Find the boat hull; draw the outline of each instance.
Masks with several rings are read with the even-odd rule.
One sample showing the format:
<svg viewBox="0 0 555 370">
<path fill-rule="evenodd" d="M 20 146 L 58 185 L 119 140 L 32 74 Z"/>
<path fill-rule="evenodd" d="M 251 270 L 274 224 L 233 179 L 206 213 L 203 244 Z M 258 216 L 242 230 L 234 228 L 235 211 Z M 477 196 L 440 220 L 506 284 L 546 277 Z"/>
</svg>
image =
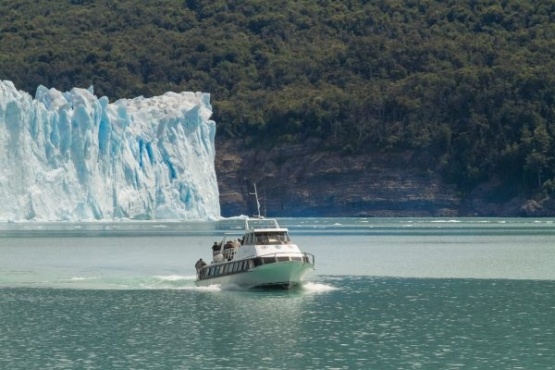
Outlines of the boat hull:
<svg viewBox="0 0 555 370">
<path fill-rule="evenodd" d="M 276 288 L 289 289 L 301 283 L 306 274 L 314 268 L 313 264 L 297 261 L 289 261 L 287 262 L 280 262 L 258 266 L 245 271 L 233 274 L 204 278 L 196 281 L 197 286 L 206 286 L 218 284 L 222 286 L 235 286 L 244 289 L 269 288 Z"/>
</svg>

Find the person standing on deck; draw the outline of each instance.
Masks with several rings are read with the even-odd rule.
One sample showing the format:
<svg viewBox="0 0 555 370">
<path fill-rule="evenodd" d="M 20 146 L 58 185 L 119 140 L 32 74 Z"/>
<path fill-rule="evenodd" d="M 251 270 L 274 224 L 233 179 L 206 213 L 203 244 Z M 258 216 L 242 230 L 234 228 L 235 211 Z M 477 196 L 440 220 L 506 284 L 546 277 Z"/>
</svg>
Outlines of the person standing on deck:
<svg viewBox="0 0 555 370">
<path fill-rule="evenodd" d="M 196 261 L 195 267 L 197 271 L 197 272 L 205 266 L 207 265 L 202 259 L 201 257 L 197 262 Z"/>
</svg>

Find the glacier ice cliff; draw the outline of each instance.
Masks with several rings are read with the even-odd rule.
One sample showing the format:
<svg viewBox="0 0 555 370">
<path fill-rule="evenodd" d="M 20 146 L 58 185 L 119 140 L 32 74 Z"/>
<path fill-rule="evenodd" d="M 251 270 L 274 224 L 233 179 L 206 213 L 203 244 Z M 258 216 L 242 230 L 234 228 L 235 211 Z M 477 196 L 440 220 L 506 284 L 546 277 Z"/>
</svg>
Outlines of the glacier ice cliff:
<svg viewBox="0 0 555 370">
<path fill-rule="evenodd" d="M 210 118 L 212 111 L 208 93 L 171 93 L 149 98 L 122 99 L 110 104 L 107 97 L 96 98 L 91 89 L 74 88 L 66 93 L 39 85 L 34 100 L 28 93 L 17 90 L 11 81 L 0 81 L 0 221 L 32 220 L 36 221 L 144 219 L 152 220 L 185 219 L 189 220 L 218 218 L 220 214 L 219 196 L 214 164 L 215 158 L 214 140 L 216 125 Z"/>
</svg>

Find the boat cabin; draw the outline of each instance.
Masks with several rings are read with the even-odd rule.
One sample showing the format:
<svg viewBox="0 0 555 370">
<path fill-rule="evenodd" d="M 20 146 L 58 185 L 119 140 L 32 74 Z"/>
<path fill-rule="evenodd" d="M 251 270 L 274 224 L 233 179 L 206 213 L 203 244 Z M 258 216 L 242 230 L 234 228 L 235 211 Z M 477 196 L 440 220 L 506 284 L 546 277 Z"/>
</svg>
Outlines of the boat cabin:
<svg viewBox="0 0 555 370">
<path fill-rule="evenodd" d="M 245 228 L 246 232 L 242 241 L 242 245 L 261 245 L 284 244 L 288 244 L 292 242 L 288 234 L 288 230 L 284 228 L 280 228 L 279 225 L 275 219 L 250 219 L 245 221 Z"/>
</svg>

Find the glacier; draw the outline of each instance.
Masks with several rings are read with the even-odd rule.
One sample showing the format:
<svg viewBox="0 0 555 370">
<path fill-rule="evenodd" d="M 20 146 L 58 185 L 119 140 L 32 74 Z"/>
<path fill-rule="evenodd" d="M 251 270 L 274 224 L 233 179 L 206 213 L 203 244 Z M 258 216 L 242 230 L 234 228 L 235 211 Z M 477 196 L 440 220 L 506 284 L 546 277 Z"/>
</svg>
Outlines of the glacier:
<svg viewBox="0 0 555 370">
<path fill-rule="evenodd" d="M 74 88 L 66 93 L 39 85 L 34 98 L 26 92 L 17 90 L 11 81 L 0 81 L 0 221 L 170 220 L 198 220 L 217 219 L 220 215 L 219 195 L 215 169 L 215 123 L 211 118 L 210 94 L 197 92 L 168 93 L 150 98 L 123 99 L 110 103 L 107 97 L 96 98 L 92 89 Z"/>
</svg>

